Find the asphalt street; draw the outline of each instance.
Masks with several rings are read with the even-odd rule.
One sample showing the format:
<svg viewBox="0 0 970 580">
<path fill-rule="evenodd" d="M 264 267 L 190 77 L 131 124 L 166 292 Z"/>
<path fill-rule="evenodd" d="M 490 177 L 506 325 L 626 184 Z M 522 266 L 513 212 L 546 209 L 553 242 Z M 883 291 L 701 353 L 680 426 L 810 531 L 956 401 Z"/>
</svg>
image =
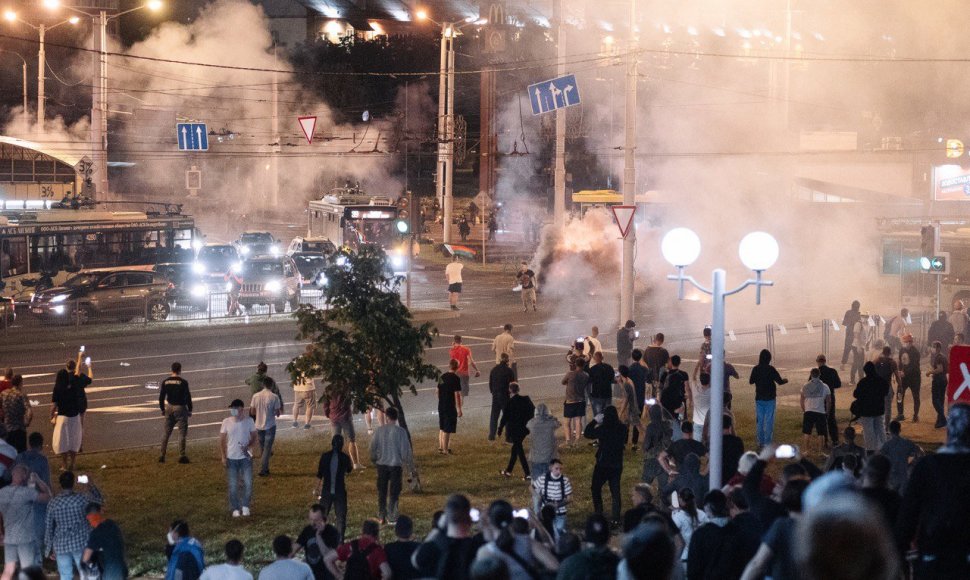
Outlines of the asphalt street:
<svg viewBox="0 0 970 580">
<path fill-rule="evenodd" d="M 94 383 L 88 390 L 89 410 L 85 419 L 85 452 L 156 445 L 160 439 L 163 421 L 158 404 L 158 391 L 151 388 L 167 375 L 171 362 L 182 362 L 184 377 L 190 384 L 195 406 L 188 433 L 191 440 L 215 438 L 229 402 L 236 397 L 248 402 L 251 394 L 244 382 L 254 371 L 258 362 L 265 361 L 288 403 L 294 399 L 284 366 L 304 349 L 296 339 L 293 321 L 276 316 L 272 322 L 254 316 L 248 323 L 219 326 L 167 324 L 163 327 L 134 325 L 122 336 L 78 338 L 75 332 L 64 338 L 56 329 L 20 342 L 15 339 L 0 351 L 0 365 L 11 365 L 24 376 L 29 398 L 37 402 L 33 428 L 50 437 L 50 395 L 55 374 L 84 340 L 94 365 Z M 516 352 L 521 387 L 537 401 L 547 401 L 556 414 L 561 413 L 561 378 L 565 371 L 565 355 L 571 342 L 579 335 L 588 335 L 594 324 L 602 329 L 600 339 L 607 352 L 613 348 L 616 325 L 614 299 L 578 296 L 573 304 L 557 302 L 555 310 L 540 301 L 539 312 L 522 312 L 518 295 L 511 290 L 510 276 L 497 274 L 468 275 L 460 313 L 449 312 L 440 272 L 430 271 L 415 279 L 414 297 L 419 319 L 432 318 L 441 334 L 428 354 L 428 360 L 445 370 L 453 334 L 462 334 L 483 374 L 473 381 L 465 410 L 483 410 L 489 403 L 487 376 L 495 361 L 490 345 L 504 323 L 513 323 L 517 340 Z M 792 372 L 792 384 L 782 390 L 782 398 L 795 405 L 802 375 L 819 351 L 818 332 L 792 329 L 784 334 L 775 333 L 775 351 L 784 355 L 778 365 L 783 375 Z M 744 379 L 766 341 L 764 328 L 737 332 L 727 341 L 728 360 L 737 365 Z M 646 334 L 661 330 L 668 335 L 667 348 L 692 362 L 700 342 L 699 332 L 692 328 L 651 328 L 651 314 L 642 312 L 636 316 L 644 338 L 637 343 L 644 347 Z M 431 419 L 437 404 L 434 384 L 420 384 L 417 396 L 404 396 L 405 409 L 412 420 Z M 308 436 L 327 433 L 326 421 L 318 415 Z M 290 430 L 292 419 L 288 413 L 281 419 L 280 430 Z M 839 406 L 848 406 L 848 396 L 842 395 Z M 834 359 L 840 351 L 841 341 L 832 350 Z M 358 428 L 363 429 L 362 417 L 357 416 Z"/>
</svg>

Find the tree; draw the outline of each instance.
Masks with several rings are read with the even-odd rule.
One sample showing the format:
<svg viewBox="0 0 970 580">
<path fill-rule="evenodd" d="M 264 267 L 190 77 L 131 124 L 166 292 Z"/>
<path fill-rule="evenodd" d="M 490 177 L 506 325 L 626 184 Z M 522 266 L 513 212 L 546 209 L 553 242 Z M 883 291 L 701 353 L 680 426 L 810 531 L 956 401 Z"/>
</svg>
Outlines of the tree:
<svg viewBox="0 0 970 580">
<path fill-rule="evenodd" d="M 398 289 L 402 279 L 390 273 L 385 252 L 376 245 L 363 245 L 356 253 L 340 252 L 326 269 L 325 307 L 320 309 L 304 303 L 295 313 L 299 330 L 298 338 L 311 341 L 305 353 L 293 359 L 286 368 L 294 381 L 319 377 L 326 383 L 321 402 L 335 396 L 350 401 L 355 412 L 362 412 L 371 407 L 395 407 L 399 413 L 399 423 L 411 437 L 401 399 L 405 389 L 416 395 L 415 382 L 438 379 L 440 371 L 423 359 L 425 348 L 430 348 L 438 330 L 429 322 L 416 326 L 410 311 L 401 301 Z M 416 467 L 412 475 L 414 489 L 420 488 Z"/>
</svg>

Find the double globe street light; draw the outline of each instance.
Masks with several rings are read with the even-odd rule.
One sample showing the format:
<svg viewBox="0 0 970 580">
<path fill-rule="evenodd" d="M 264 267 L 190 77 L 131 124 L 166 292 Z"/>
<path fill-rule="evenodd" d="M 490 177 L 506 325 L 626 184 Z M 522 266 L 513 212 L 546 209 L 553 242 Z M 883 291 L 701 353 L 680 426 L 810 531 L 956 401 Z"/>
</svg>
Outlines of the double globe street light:
<svg viewBox="0 0 970 580">
<path fill-rule="evenodd" d="M 679 282 L 678 299 L 684 299 L 685 283 L 689 283 L 699 291 L 712 296 L 712 330 L 710 386 L 711 391 L 710 422 L 709 489 L 719 489 L 723 483 L 723 449 L 725 298 L 753 285 L 756 289 L 756 305 L 761 303 L 761 286 L 772 286 L 773 282 L 763 279 L 763 272 L 775 264 L 779 255 L 779 244 L 770 234 L 763 232 L 753 232 L 746 235 L 739 244 L 739 255 L 743 264 L 756 274 L 732 290 L 725 290 L 726 271 L 718 268 L 714 270 L 711 288 L 704 287 L 691 276 L 684 275 L 686 267 L 694 263 L 700 255 L 701 245 L 699 237 L 692 230 L 680 227 L 669 231 L 662 240 L 661 249 L 664 258 L 679 271 L 676 275 L 668 275 L 667 279 Z"/>
</svg>

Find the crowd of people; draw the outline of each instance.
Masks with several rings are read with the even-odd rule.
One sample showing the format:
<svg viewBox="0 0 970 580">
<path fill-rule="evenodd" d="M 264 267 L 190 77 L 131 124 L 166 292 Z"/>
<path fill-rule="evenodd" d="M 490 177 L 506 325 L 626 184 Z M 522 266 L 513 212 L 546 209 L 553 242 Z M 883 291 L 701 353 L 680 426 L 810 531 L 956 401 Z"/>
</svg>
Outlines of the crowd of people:
<svg viewBox="0 0 970 580">
<path fill-rule="evenodd" d="M 272 538 L 273 562 L 262 568 L 259 578 L 442 578 L 509 579 L 564 578 L 708 579 L 951 578 L 970 578 L 970 499 L 970 405 L 937 408 L 937 427 L 948 429 L 946 445 L 931 455 L 903 435 L 905 391 L 913 392 L 912 422 L 918 422 L 920 377 L 929 376 L 935 395 L 946 388 L 947 345 L 936 339 L 923 359 L 902 316 L 890 323 L 892 340 L 866 340 L 861 373 L 845 382 L 854 386 L 849 422 L 839 423 L 835 410 L 842 377 L 820 354 L 800 390 L 802 447 L 774 443 L 778 387 L 789 382 L 772 364 L 771 352 L 764 349 L 747 379 L 754 391 L 755 439 L 748 446 L 736 433 L 731 380 L 742 378 L 732 363 L 724 362 L 723 481 L 712 487 L 704 467 L 710 452 L 711 332 L 703 330 L 694 366 L 666 349 L 664 334 L 654 334 L 645 348 L 634 348 L 640 336 L 634 320 L 617 329 L 615 356 L 603 349 L 598 327 L 574 342 L 565 359 L 562 417 L 546 403 L 535 404 L 519 383 L 514 328 L 508 323 L 493 341 L 494 364 L 488 374 L 491 409 L 485 439 L 508 443 L 509 461 L 498 475 L 512 479 L 518 466 L 532 496 L 528 506 L 515 506 L 499 498 L 480 511 L 464 494 L 450 495 L 422 542 L 415 538 L 414 522 L 401 507 L 402 482 L 415 469 L 411 440 L 393 407 L 375 412 L 365 453 L 376 470 L 376 517 L 347 534 L 348 474 L 363 468 L 350 402 L 325 390 L 321 406 L 332 427 L 331 447 L 319 456 L 314 502 L 300 533 Z M 88 477 L 74 475 L 92 369 L 78 354 L 55 377 L 53 452 L 62 458 L 62 469 L 55 492 L 41 434 L 26 434 L 33 415 L 19 376 L 8 370 L 0 383 L 3 435 L 0 445 L 0 468 L 8 484 L 0 489 L 6 577 L 43 577 L 39 566 L 45 556 L 55 560 L 60 576 L 128 577 L 121 527 L 104 515 L 104 497 Z M 252 400 L 233 399 L 220 429 L 220 454 L 226 471 L 228 507 L 232 517 L 250 517 L 254 473 L 269 477 L 277 421 L 285 406 L 278 387 L 262 362 L 249 380 Z M 251 578 L 241 541 L 227 541 L 219 564 L 208 566 L 205 545 L 190 533 L 189 521 L 173 521 L 167 533 L 167 580 Z M 450 455 L 477 363 L 460 336 L 455 336 L 438 388 L 439 454 Z M 170 436 L 179 427 L 179 462 L 188 463 L 185 440 L 192 408 L 190 388 L 177 361 L 158 391 L 164 429 L 159 462 L 165 462 Z M 565 450 L 585 442 L 596 449 L 593 470 L 586 482 L 569 476 Z M 312 382 L 294 391 L 293 426 L 308 425 L 318 402 Z M 640 476 L 625 507 L 621 480 L 631 462 Z M 594 511 L 582 522 L 569 510 L 579 496 L 590 499 Z M 381 543 L 383 526 L 393 527 L 396 542 Z M 843 358 L 857 357 L 857 335 Z M 604 505 L 603 487 L 610 491 L 610 507 Z"/>
</svg>

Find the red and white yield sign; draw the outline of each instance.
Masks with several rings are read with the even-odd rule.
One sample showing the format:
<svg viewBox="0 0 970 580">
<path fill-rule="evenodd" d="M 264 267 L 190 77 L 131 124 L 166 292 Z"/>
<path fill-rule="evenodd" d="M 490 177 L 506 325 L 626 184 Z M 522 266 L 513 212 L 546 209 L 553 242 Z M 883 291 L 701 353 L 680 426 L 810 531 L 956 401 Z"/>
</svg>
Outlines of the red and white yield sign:
<svg viewBox="0 0 970 580">
<path fill-rule="evenodd" d="M 312 144 L 313 135 L 317 119 L 317 116 L 301 116 L 297 118 L 308 144 Z"/>
<path fill-rule="evenodd" d="M 622 238 L 626 237 L 630 230 L 635 212 L 637 206 L 615 205 L 610 207 L 611 208 Z"/>
<path fill-rule="evenodd" d="M 970 403 L 970 346 L 964 345 L 955 345 L 950 349 L 949 367 L 947 391 L 947 401 L 950 403 L 961 402 Z"/>
</svg>

